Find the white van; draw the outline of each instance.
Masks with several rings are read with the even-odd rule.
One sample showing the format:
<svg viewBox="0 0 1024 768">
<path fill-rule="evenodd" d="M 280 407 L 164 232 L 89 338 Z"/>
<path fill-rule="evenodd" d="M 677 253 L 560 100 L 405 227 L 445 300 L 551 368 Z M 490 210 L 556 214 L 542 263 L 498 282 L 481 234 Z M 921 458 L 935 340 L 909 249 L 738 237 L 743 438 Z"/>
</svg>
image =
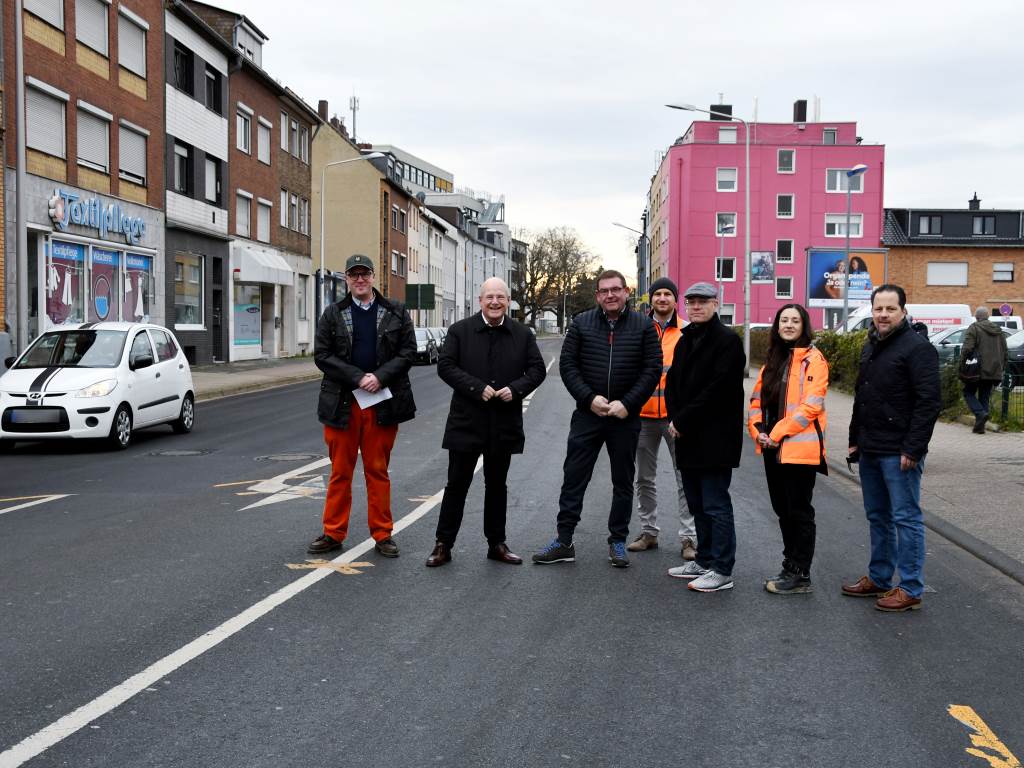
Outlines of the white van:
<svg viewBox="0 0 1024 768">
<path fill-rule="evenodd" d="M 1020 316 L 990 316 L 990 321 L 997 326 L 1015 331 L 1018 331 L 1024 328 L 1024 319 Z"/>
<path fill-rule="evenodd" d="M 952 327 L 966 326 L 971 324 L 974 320 L 973 312 L 967 304 L 911 304 L 907 303 L 906 308 L 911 323 L 922 322 L 928 326 L 929 334 Z M 872 317 L 870 304 L 859 307 L 850 314 L 846 326 L 847 331 L 865 330 L 870 326 Z"/>
</svg>

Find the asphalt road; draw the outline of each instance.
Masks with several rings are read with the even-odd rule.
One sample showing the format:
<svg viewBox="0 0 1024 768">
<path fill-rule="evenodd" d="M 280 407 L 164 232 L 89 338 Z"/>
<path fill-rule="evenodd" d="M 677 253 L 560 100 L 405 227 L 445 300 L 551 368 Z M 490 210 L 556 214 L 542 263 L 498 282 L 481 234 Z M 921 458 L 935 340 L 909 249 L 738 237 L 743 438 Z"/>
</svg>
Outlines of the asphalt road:
<svg viewBox="0 0 1024 768">
<path fill-rule="evenodd" d="M 388 561 L 367 550 L 365 512 L 357 500 L 350 529 L 349 572 L 288 569 L 308 564 L 304 546 L 319 533 L 324 447 L 314 413 L 316 383 L 199 404 L 194 434 L 180 438 L 163 429 L 145 433 L 123 454 L 75 444 L 20 446 L 0 464 L 0 766 L 34 766 L 566 766 L 981 766 L 990 762 L 968 752 L 974 732 L 948 712 L 954 706 L 999 740 L 980 751 L 1024 756 L 1024 588 L 934 534 L 929 534 L 925 609 L 912 614 L 881 614 L 868 601 L 841 597 L 837 586 L 866 568 L 867 531 L 856 486 L 837 478 L 820 479 L 816 495 L 819 530 L 813 595 L 782 597 L 763 592 L 762 579 L 778 570 L 781 544 L 758 460 L 748 452 L 732 483 L 739 542 L 734 591 L 705 595 L 690 592 L 664 570 L 681 562 L 671 532 L 672 505 L 663 510 L 663 549 L 634 555 L 631 569 L 610 569 L 604 540 L 609 486 L 606 460 L 599 461 L 578 532 L 576 564 L 510 567 L 486 560 L 481 525 L 482 477 L 475 482 L 453 564 L 426 570 L 447 464 L 439 444 L 450 392 L 428 367 L 412 371 L 419 417 L 402 428 L 392 460 L 393 504 L 402 556 Z M 526 409 L 527 452 L 513 460 L 509 483 L 509 544 L 525 556 L 552 537 L 571 402 L 558 378 L 556 363 Z M 671 499 L 672 479 L 663 453 L 659 491 Z M 68 496 L 12 510 L 45 494 Z M 557 340 L 541 345 L 548 360 L 558 354 Z"/>
</svg>

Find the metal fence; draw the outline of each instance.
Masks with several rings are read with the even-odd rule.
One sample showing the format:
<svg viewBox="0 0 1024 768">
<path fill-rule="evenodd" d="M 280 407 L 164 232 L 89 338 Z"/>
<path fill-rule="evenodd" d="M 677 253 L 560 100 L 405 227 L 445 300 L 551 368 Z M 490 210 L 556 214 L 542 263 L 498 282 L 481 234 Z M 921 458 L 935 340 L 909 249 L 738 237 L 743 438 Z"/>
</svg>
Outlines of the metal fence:
<svg viewBox="0 0 1024 768">
<path fill-rule="evenodd" d="M 1000 385 L 992 390 L 990 402 L 990 418 L 994 421 L 1015 429 L 1024 429 L 1024 366 L 1011 362 L 1004 369 L 1004 374 Z M 943 363 L 943 380 L 947 406 L 959 404 L 966 412 L 966 405 L 962 396 L 962 386 L 957 375 L 961 348 L 958 344 L 953 351 L 952 357 Z"/>
</svg>

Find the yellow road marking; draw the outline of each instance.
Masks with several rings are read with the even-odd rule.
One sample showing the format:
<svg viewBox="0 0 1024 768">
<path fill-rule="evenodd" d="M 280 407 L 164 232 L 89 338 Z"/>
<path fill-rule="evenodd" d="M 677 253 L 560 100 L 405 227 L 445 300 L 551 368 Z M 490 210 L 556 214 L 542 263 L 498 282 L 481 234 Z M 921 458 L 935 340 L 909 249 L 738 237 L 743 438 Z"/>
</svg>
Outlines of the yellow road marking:
<svg viewBox="0 0 1024 768">
<path fill-rule="evenodd" d="M 967 753 L 985 760 L 990 764 L 991 768 L 1021 768 L 1021 763 L 1000 740 L 976 712 L 971 707 L 963 705 L 951 705 L 947 708 L 949 714 L 973 731 L 971 735 L 971 743 L 976 748 L 964 748 Z"/>
<path fill-rule="evenodd" d="M 345 575 L 357 575 L 361 574 L 360 568 L 373 567 L 374 564 L 370 562 L 344 562 L 338 563 L 321 559 L 308 560 L 304 563 L 286 563 L 286 567 L 293 570 L 310 569 L 330 569 Z"/>
<path fill-rule="evenodd" d="M 217 484 L 212 487 L 216 488 L 220 488 L 236 486 L 241 485 L 252 484 L 261 481 L 249 480 L 241 481 L 225 483 Z"/>
</svg>

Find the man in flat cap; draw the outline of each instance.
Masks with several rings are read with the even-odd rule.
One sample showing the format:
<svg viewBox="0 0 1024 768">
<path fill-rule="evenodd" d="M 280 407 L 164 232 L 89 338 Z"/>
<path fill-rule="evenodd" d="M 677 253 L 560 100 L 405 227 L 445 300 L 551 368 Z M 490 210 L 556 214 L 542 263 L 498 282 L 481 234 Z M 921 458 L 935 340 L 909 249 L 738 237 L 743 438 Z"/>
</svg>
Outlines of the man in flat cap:
<svg viewBox="0 0 1024 768">
<path fill-rule="evenodd" d="M 736 541 L 732 504 L 729 492 L 732 470 L 739 466 L 742 444 L 744 409 L 743 381 L 746 364 L 740 337 L 722 323 L 717 312 L 718 302 L 716 287 L 706 282 L 698 282 L 687 289 L 683 296 L 690 323 L 682 332 L 666 382 L 666 396 L 671 432 L 675 438 L 675 461 L 681 475 L 689 509 L 694 516 L 697 538 L 696 559 L 668 571 L 670 576 L 690 580 L 688 587 L 693 591 L 710 592 L 732 588 Z"/>
<path fill-rule="evenodd" d="M 389 461 L 400 423 L 415 418 L 415 405 L 408 374 L 416 353 L 416 339 L 410 315 L 402 304 L 388 300 L 373 287 L 375 265 L 369 257 L 357 253 L 347 259 L 345 276 L 349 292 L 342 300 L 325 308 L 317 329 L 314 352 L 315 363 L 323 374 L 317 412 L 322 425 L 332 467 L 323 514 L 323 532 L 306 550 L 311 554 L 322 554 L 341 549 L 347 533 L 352 501 L 352 482 L 357 455 L 361 455 L 367 492 L 368 522 L 378 555 L 398 558 L 400 550 L 392 538 L 393 523 L 390 494 Z"/>
</svg>

